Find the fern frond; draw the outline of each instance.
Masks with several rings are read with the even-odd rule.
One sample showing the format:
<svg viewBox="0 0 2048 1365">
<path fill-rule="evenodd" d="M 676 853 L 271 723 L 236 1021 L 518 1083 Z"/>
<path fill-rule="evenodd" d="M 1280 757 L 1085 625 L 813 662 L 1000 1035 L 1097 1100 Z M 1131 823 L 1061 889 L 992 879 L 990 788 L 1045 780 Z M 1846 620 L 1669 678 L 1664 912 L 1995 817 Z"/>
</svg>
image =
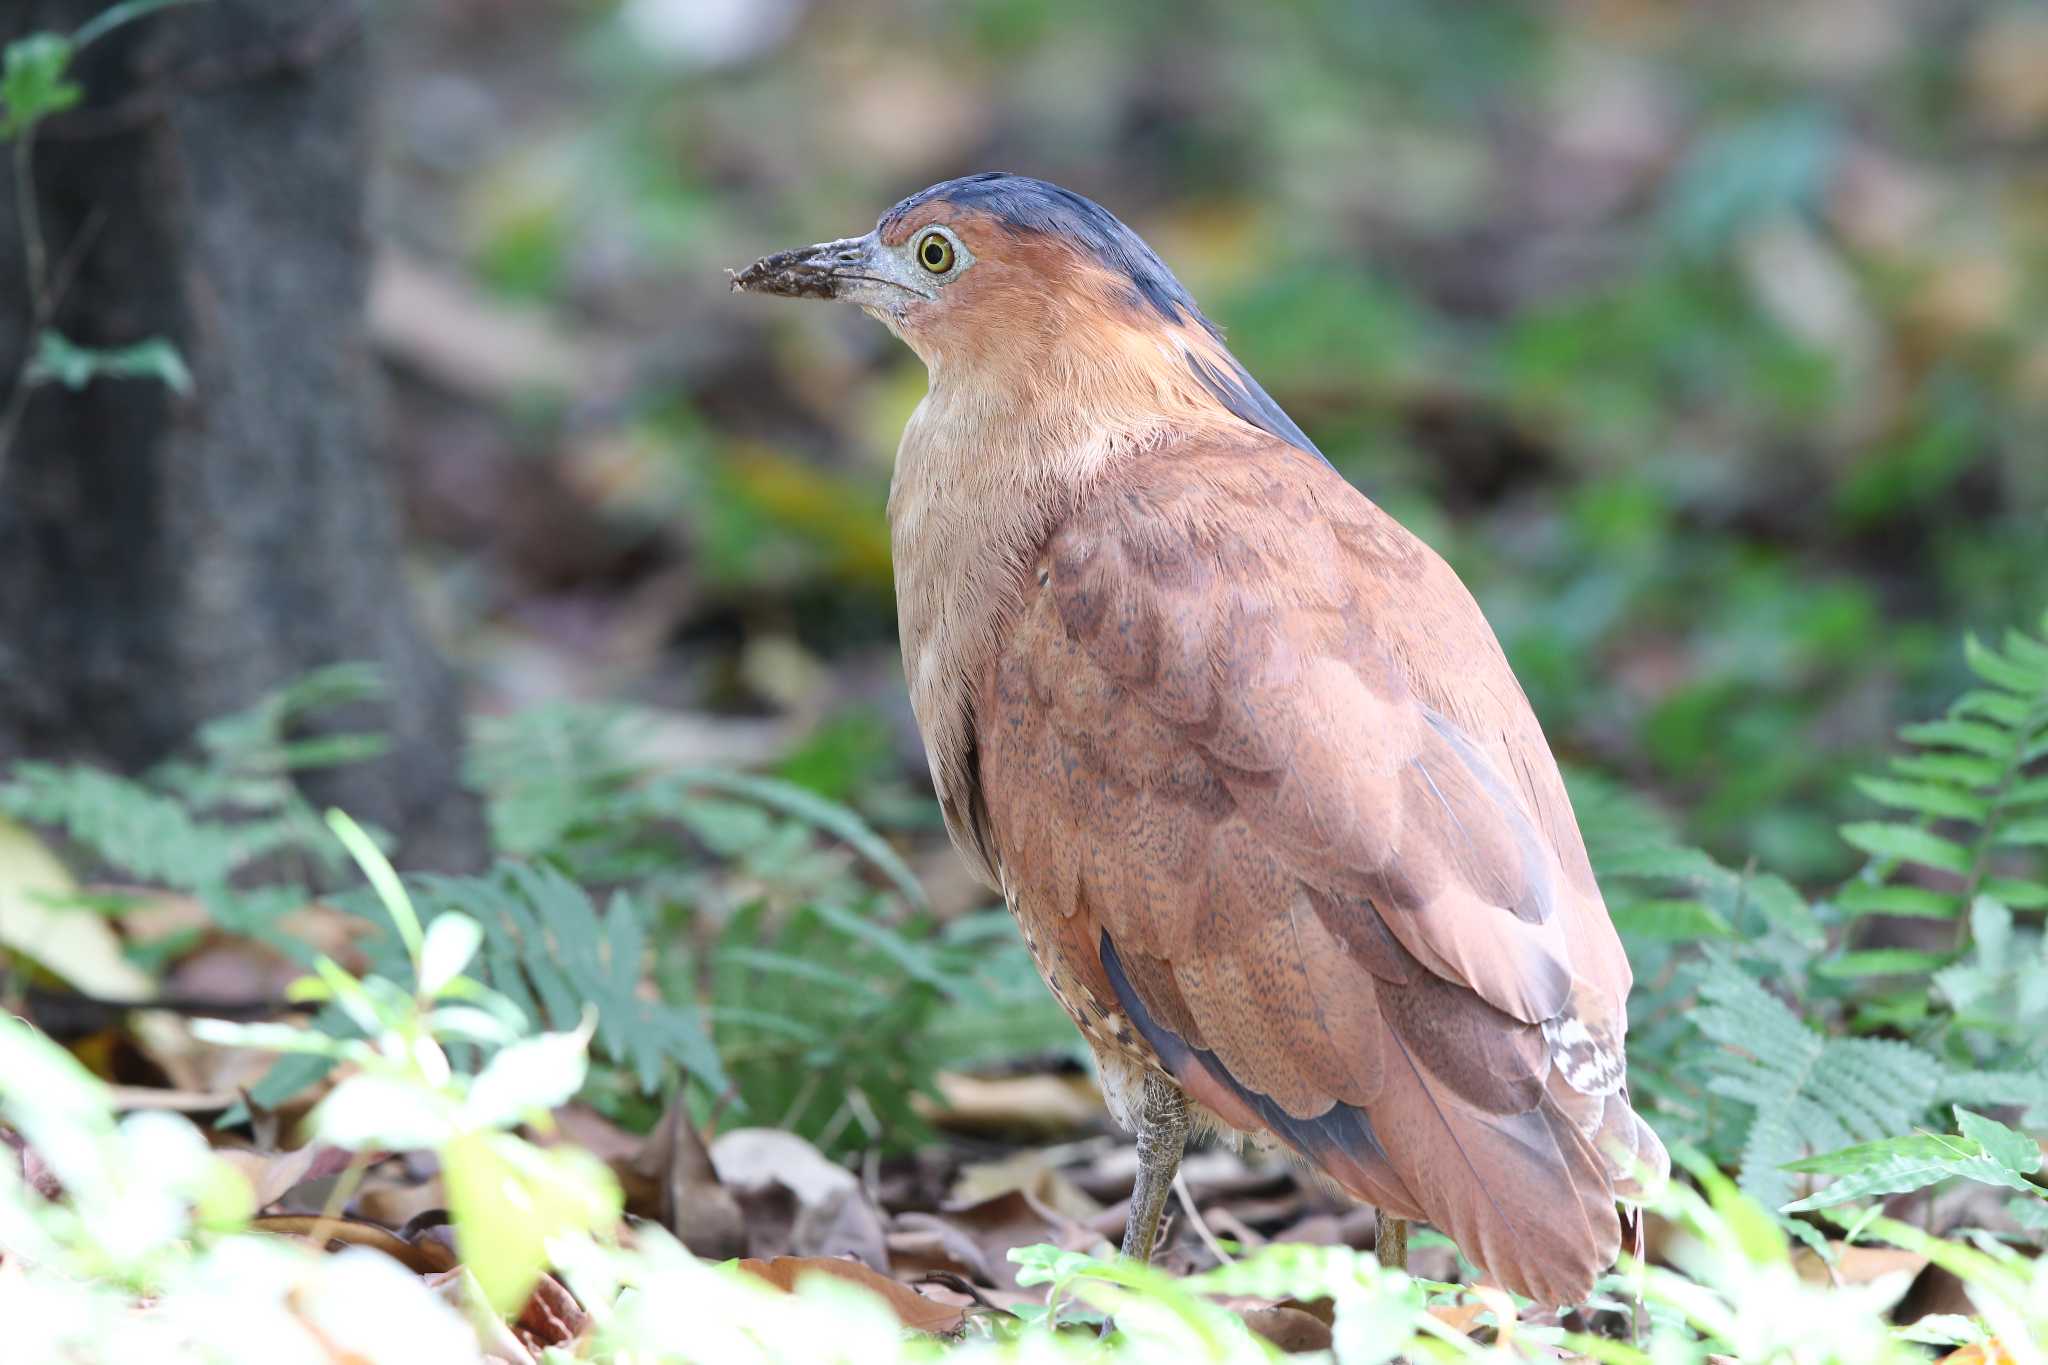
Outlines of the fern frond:
<svg viewBox="0 0 2048 1365">
<path fill-rule="evenodd" d="M 1842 827 L 1843 838 L 1873 859 L 1859 877 L 1841 889 L 1835 904 L 1852 915 L 1900 915 L 1956 919 L 1980 891 L 2022 910 L 2048 906 L 2048 775 L 2038 770 L 2048 756 L 2048 642 L 2011 630 L 1998 648 L 1966 636 L 1964 661 L 1983 685 L 1963 693 L 1938 720 L 1905 726 L 1899 733 L 1916 751 L 1892 759 L 1890 776 L 1862 778 L 1859 790 L 1900 817 L 1856 822 Z M 2048 615 L 2040 627 L 2048 637 Z"/>
<path fill-rule="evenodd" d="M 1707 1060 L 1709 1092 L 1745 1106 L 1746 1130 L 1741 1139 L 1741 1188 L 1768 1207 L 1779 1208 L 1792 1197 L 1792 1179 L 1780 1167 L 1798 1158 L 1906 1131 L 1934 1104 L 1943 1080 L 1943 1066 L 1933 1055 L 1904 1042 L 1866 1038 L 1832 1038 L 1819 1034 L 1753 977 L 1726 959 L 1715 959 L 1702 977 L 1695 1019 L 1700 1032 L 1722 1049 Z"/>
<path fill-rule="evenodd" d="M 16 763 L 0 786 L 0 813 L 60 831 L 126 878 L 197 894 L 224 925 L 246 932 L 261 932 L 267 909 L 303 904 L 304 888 L 280 883 L 250 891 L 235 889 L 236 875 L 261 860 L 289 852 L 325 872 L 339 868 L 343 855 L 316 812 L 292 783 L 293 773 L 370 757 L 383 748 L 378 737 L 339 732 L 308 740 L 294 735 L 319 712 L 370 697 L 380 690 L 374 669 L 368 666 L 344 664 L 320 670 L 200 729 L 191 755 L 167 761 L 139 780 L 80 765 Z"/>
<path fill-rule="evenodd" d="M 600 1053 L 632 1072 L 643 1091 L 657 1091 L 671 1066 L 679 1066 L 718 1096 L 730 1090 L 730 1080 L 694 1003 L 648 999 L 642 988 L 649 966 L 644 916 L 628 894 L 616 893 L 601 916 L 586 891 L 549 866 L 504 863 L 483 877 L 423 877 L 414 882 L 415 900 L 424 921 L 448 909 L 472 916 L 486 931 L 480 959 L 484 981 L 520 1006 L 538 1028 L 572 1029 L 587 1007 L 595 1007 L 598 1021 L 594 1044 Z"/>
<path fill-rule="evenodd" d="M 1935 973 L 1932 985 L 1951 1010 L 1958 1025 L 1994 1037 L 2024 1044 L 2037 1044 L 2048 1037 L 2048 937 L 2035 930 L 2018 928 L 2010 908 L 1986 895 L 1978 898 L 1971 908 L 1972 945 L 1967 957 Z M 2044 1092 L 2048 1092 L 2048 1075 L 2044 1075 Z"/>
<path fill-rule="evenodd" d="M 485 794 L 494 847 L 509 857 L 532 858 L 557 852 L 580 837 L 603 838 L 609 815 L 621 796 L 646 777 L 644 718 L 629 708 L 578 703 L 554 703 L 532 707 L 510 716 L 481 718 L 474 723 L 465 761 L 465 779 L 472 788 Z"/>
<path fill-rule="evenodd" d="M 1704 851 L 1681 844 L 1670 821 L 1648 803 L 1610 780 L 1576 770 L 1566 774 L 1582 833 L 1616 928 L 1631 945 L 1742 939 L 1750 951 L 1769 956 L 1775 947 L 1794 957 L 1818 949 L 1825 938 L 1804 897 L 1780 877 L 1725 867 Z"/>
<path fill-rule="evenodd" d="M 225 887 L 236 870 L 272 852 L 305 846 L 307 832 L 301 822 L 283 815 L 233 822 L 200 818 L 186 802 L 130 779 L 86 767 L 26 762 L 16 765 L 6 783 L 0 785 L 0 811 L 24 821 L 59 830 L 135 880 L 201 894 Z"/>
</svg>

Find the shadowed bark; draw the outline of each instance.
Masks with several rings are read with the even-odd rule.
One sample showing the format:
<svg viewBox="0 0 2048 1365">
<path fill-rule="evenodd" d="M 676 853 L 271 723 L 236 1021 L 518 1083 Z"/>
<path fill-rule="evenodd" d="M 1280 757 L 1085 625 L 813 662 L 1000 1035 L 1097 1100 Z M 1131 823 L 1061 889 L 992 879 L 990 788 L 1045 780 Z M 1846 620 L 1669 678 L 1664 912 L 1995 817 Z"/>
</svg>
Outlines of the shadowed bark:
<svg viewBox="0 0 2048 1365">
<path fill-rule="evenodd" d="M 334 722 L 391 736 L 385 759 L 318 778 L 314 795 L 399 832 L 412 864 L 462 868 L 482 859 L 481 820 L 457 782 L 460 714 L 454 680 L 422 636 L 404 590 L 393 501 L 374 435 L 376 386 L 363 315 L 369 256 L 364 199 L 369 167 L 369 62 L 360 8 L 350 0 L 214 0 L 159 12 L 94 45 L 78 65 L 85 104 L 45 124 L 36 144 L 36 200 L 52 263 L 76 262 L 54 324 L 75 343 L 112 347 L 163 334 L 178 345 L 195 379 L 189 400 L 148 379 L 102 380 L 78 394 L 53 385 L 36 390 L 0 472 L 0 756 L 87 758 L 133 771 L 163 757 L 198 725 L 324 663 L 362 658 L 381 668 L 390 698 Z M 5 176 L 0 198 L 0 373 L 11 378 L 32 340 L 14 183 Z M 72 32 L 107 0 L 31 0 L 11 8 L 0 41 L 37 28 Z"/>
</svg>

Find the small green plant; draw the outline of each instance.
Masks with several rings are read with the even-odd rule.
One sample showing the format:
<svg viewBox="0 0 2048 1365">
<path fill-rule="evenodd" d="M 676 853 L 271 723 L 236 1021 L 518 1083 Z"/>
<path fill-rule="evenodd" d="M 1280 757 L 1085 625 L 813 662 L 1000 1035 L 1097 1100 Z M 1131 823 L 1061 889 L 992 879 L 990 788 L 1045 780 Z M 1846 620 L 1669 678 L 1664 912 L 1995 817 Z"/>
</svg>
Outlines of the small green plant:
<svg viewBox="0 0 2048 1365">
<path fill-rule="evenodd" d="M 329 822 L 365 873 L 395 927 L 411 967 L 411 991 L 382 975 L 358 981 L 325 956 L 291 990 L 294 999 L 332 1004 L 362 1036 L 346 1037 L 283 1025 L 198 1021 L 194 1030 L 206 1040 L 313 1056 L 354 1068 L 312 1111 L 309 1138 L 351 1150 L 431 1150 L 439 1159 L 460 1250 L 490 1303 L 503 1314 L 525 1302 L 546 1262 L 545 1239 L 564 1228 L 606 1229 L 619 1217 L 619 1194 L 609 1172 L 589 1154 L 572 1147 L 538 1149 L 501 1130 L 523 1122 L 540 1122 L 581 1088 L 595 1015 L 588 1013 L 575 1032 L 528 1036 L 527 1012 L 467 974 L 484 940 L 482 925 L 459 912 L 445 911 L 424 926 L 396 873 L 358 825 L 336 812 Z M 456 1070 L 446 1047 L 451 1043 L 491 1053 L 472 1075 Z"/>
<path fill-rule="evenodd" d="M 936 923 L 915 878 L 891 844 L 849 808 L 784 780 L 649 761 L 651 718 L 621 707 L 552 706 L 479 726 L 470 746 L 468 776 L 483 796 L 502 861 L 485 875 L 411 877 L 406 891 L 427 927 L 452 914 L 481 932 L 474 976 L 517 1007 L 530 1027 L 574 1030 L 591 1009 L 596 1061 L 584 1097 L 637 1127 L 651 1123 L 678 1072 L 705 1106 L 728 1104 L 755 1122 L 778 1122 L 833 1149 L 908 1145 L 928 1132 L 914 1103 L 940 1069 L 1029 1048 L 1074 1050 L 1076 1043 L 1001 910 Z M 189 754 L 136 779 L 78 766 L 22 763 L 0 777 L 0 814 L 61 832 L 125 881 L 194 894 L 221 928 L 265 941 L 310 968 L 316 964 L 282 918 L 343 879 L 348 855 L 293 782 L 295 775 L 381 753 L 380 737 L 343 732 L 300 737 L 328 709 L 374 694 L 375 676 L 359 665 L 325 669 L 199 732 Z M 384 898 L 358 891 L 326 897 L 384 930 L 361 945 L 382 978 L 409 978 L 408 942 Z M 332 1069 L 335 1056 L 298 1050 L 251 1088 L 257 1106 L 276 1107 Z M 335 1038 L 370 1036 L 336 1001 L 325 1002 L 318 1023 Z M 119 912 L 120 893 L 95 893 L 92 907 Z M 154 948 L 165 959 L 187 939 Z"/>
<path fill-rule="evenodd" d="M 98 378 L 154 377 L 180 395 L 191 392 L 192 378 L 174 344 L 163 338 L 151 338 L 119 348 L 91 348 L 74 343 L 51 326 L 69 283 L 67 272 L 54 268 L 36 206 L 34 147 L 39 123 L 78 104 L 85 92 L 70 74 L 77 55 L 108 34 L 151 13 L 196 0 L 122 0 L 68 35 L 40 30 L 12 40 L 0 52 L 0 141 L 13 143 L 14 194 L 19 212 L 33 349 L 23 358 L 4 409 L 0 409 L 0 474 L 4 474 L 7 454 L 34 389 L 54 381 L 76 391 Z"/>
<path fill-rule="evenodd" d="M 9 1342 L 20 1358 L 117 1361 L 148 1358 L 265 1359 L 322 1341 L 354 1359 L 397 1360 L 407 1349 L 449 1360 L 477 1358 L 469 1324 L 415 1277 L 379 1255 L 324 1257 L 285 1240 L 243 1232 L 255 1208 L 247 1179 L 211 1152 L 204 1137 L 182 1117 L 146 1111 L 115 1122 L 109 1090 L 66 1053 L 11 1017 L 0 1019 L 0 1114 L 62 1186 L 55 1200 L 28 1187 L 17 1163 L 0 1164 L 0 1252 L 39 1306 Z M 581 1085 L 588 1031 L 533 1035 L 518 1008 L 465 975 L 483 935 L 474 923 L 449 913 L 422 928 L 395 874 L 360 828 L 335 815 L 334 832 L 364 869 L 405 941 L 415 984 L 352 976 L 324 957 L 293 995 L 333 1002 L 364 1034 L 352 1039 L 285 1025 L 198 1021 L 194 1032 L 217 1042 L 315 1055 L 350 1066 L 350 1073 L 312 1110 L 304 1137 L 359 1153 L 426 1149 L 438 1154 L 459 1250 L 485 1304 L 501 1314 L 518 1310 L 545 1266 L 551 1238 L 610 1231 L 617 1224 L 620 1196 L 608 1169 L 578 1148 L 538 1148 L 507 1130 L 539 1121 Z"/>
<path fill-rule="evenodd" d="M 1900 733 L 1914 751 L 1891 759 L 1891 774 L 1858 779 L 1862 793 L 1903 815 L 1902 820 L 1857 822 L 1843 827 L 1843 838 L 1873 858 L 1870 866 L 1835 897 L 1838 908 L 1857 914 L 1957 919 L 1967 942 L 1966 910 L 1980 893 L 2020 911 L 2048 908 L 2048 881 L 2039 876 L 2040 858 L 2028 852 L 2048 848 L 2048 772 L 2038 771 L 2048 752 L 2048 639 L 2008 631 L 2001 650 L 1966 637 L 1965 658 L 1982 685 L 1963 693 L 1940 719 L 1906 726 Z M 1936 969 L 1948 960 L 1948 954 L 1928 954 L 1923 960 L 1888 956 L 1869 964 L 1885 974 Z M 2038 627 L 2048 638 L 2048 615 Z"/>
<path fill-rule="evenodd" d="M 1836 1177 L 1820 1191 L 1787 1206 L 1787 1211 L 1819 1210 L 1874 1194 L 1908 1193 L 1954 1178 L 2021 1191 L 2024 1198 L 2013 1201 L 2016 1216 L 2029 1226 L 2041 1226 L 2048 1217 L 2048 1191 L 2031 1180 L 2042 1168 L 2042 1150 L 2037 1140 L 1983 1115 L 1958 1106 L 1953 1110 L 1959 1133 L 1952 1135 L 1922 1133 L 1860 1144 L 1787 1164 L 1790 1171 Z"/>
<path fill-rule="evenodd" d="M 849 808 L 785 780 L 650 762 L 652 718 L 618 706 L 548 706 L 478 727 L 468 766 L 502 850 L 528 862 L 485 879 L 421 879 L 425 902 L 462 907 L 485 924 L 490 981 L 553 1018 L 559 1001 L 597 1001 L 600 1050 L 630 1065 L 640 1093 L 651 1091 L 658 1066 L 678 1062 L 711 1099 L 733 1099 L 752 1120 L 786 1126 L 830 1148 L 909 1145 L 927 1133 L 912 1098 L 932 1091 L 935 1071 L 1028 1043 L 1071 1049 L 1073 1041 L 1002 911 L 936 924 L 915 877 L 890 844 Z M 638 1113 L 636 1097 L 600 1085 L 590 1097 L 616 1112 Z M 633 997 L 642 968 L 661 986 L 661 1009 Z M 713 1049 L 689 1020 L 672 1013 L 703 1001 Z M 580 887 L 611 889 L 602 924 Z M 638 951 L 627 916 L 650 926 Z M 613 1046 L 612 1019 L 627 1020 Z"/>
<path fill-rule="evenodd" d="M 2048 904 L 2048 877 L 2035 827 L 2048 796 L 2048 645 L 2014 631 L 1998 652 L 1967 640 L 1965 656 L 1985 685 L 1964 695 L 1942 721 L 1904 729 L 1916 751 L 1894 760 L 1892 775 L 1863 784 L 1870 795 L 1916 811 L 1920 822 L 1851 824 L 1843 836 L 1867 851 L 1889 850 L 1837 895 L 1813 903 L 1782 879 L 1751 869 L 1737 872 L 1678 842 L 1668 823 L 1611 784 L 1576 778 L 1573 792 L 1595 864 L 1638 975 L 1632 1010 L 1631 1083 L 1652 1100 L 1660 1133 L 1698 1146 L 1723 1166 L 1737 1168 L 1743 1192 L 1773 1211 L 1794 1200 L 1805 1157 L 1875 1143 L 1946 1118 L 1947 1106 L 2004 1107 L 2048 1123 L 2048 954 L 2039 931 L 2013 912 Z M 1958 953 L 1891 948 L 1841 951 L 1879 915 L 1957 920 L 1968 946 Z M 1787 1217 L 1785 1230 L 1818 1241 L 1812 1224 Z"/>
<path fill-rule="evenodd" d="M 0 814 L 62 832 L 105 865 L 136 882 L 194 894 L 225 929 L 260 939 L 310 965 L 302 943 L 274 929 L 278 916 L 304 905 L 315 887 L 331 881 L 347 863 L 346 855 L 293 782 L 294 775 L 372 758 L 386 747 L 381 736 L 338 732 L 305 739 L 297 731 L 316 713 L 374 696 L 380 684 L 367 666 L 352 664 L 320 669 L 241 712 L 210 721 L 197 734 L 191 756 L 174 759 L 135 779 L 80 765 L 22 762 L 0 776 Z M 120 909 L 118 895 L 106 908 Z"/>
</svg>

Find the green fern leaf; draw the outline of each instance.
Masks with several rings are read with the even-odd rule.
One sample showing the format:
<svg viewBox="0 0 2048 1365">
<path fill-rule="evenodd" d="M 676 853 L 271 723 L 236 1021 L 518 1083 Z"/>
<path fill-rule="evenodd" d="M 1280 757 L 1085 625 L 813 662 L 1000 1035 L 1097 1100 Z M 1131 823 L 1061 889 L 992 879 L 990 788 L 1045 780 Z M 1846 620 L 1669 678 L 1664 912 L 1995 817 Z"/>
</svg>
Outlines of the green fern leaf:
<svg viewBox="0 0 2048 1365">
<path fill-rule="evenodd" d="M 1860 777 L 1855 780 L 1857 789 L 1881 804 L 1931 817 L 1944 817 L 1980 823 L 1990 812 L 1991 800 L 1950 786 L 1933 783 L 1918 783 L 1871 777 Z"/>
<path fill-rule="evenodd" d="M 1972 854 L 1959 843 L 1915 826 L 1882 822 L 1859 822 L 1843 826 L 1840 833 L 1851 846 L 1877 857 L 1920 864 L 1960 876 L 1967 875 L 1972 865 Z"/>
<path fill-rule="evenodd" d="M 1966 899 L 1983 892 L 2010 906 L 2026 909 L 2048 907 L 2048 868 L 2038 854 L 2048 847 L 2048 775 L 2029 770 L 2048 750 L 2048 645 L 2011 631 L 1999 651 L 1970 636 L 1964 640 L 1965 663 L 1986 685 L 1963 693 L 1941 719 L 1901 728 L 1900 735 L 1921 750 L 1892 760 L 1893 777 L 1860 779 L 1858 788 L 1877 802 L 1919 817 L 1919 824 L 1868 820 L 1842 826 L 1842 838 L 1874 861 L 1835 897 L 1835 905 L 1850 913 L 1956 918 Z M 1834 965 L 1834 975 L 1848 974 L 1855 964 L 1852 957 Z"/>
<path fill-rule="evenodd" d="M 1955 895 L 1917 886 L 1858 880 L 1844 885 L 1833 898 L 1833 903 L 1841 909 L 1857 914 L 1877 914 L 1932 918 L 1953 918 L 1959 911 L 1958 899 Z"/>
<path fill-rule="evenodd" d="M 1782 1166 L 1804 1156 L 1895 1134 L 1920 1119 L 1934 1102 L 1943 1073 L 1938 1060 L 1907 1043 L 1873 1039 L 1823 1037 L 1752 976 L 1729 961 L 1716 959 L 1702 977 L 1694 1019 L 1701 1033 L 1721 1047 L 1709 1061 L 1708 1091 L 1746 1107 L 1746 1135 L 1742 1141 L 1742 1188 L 1768 1207 L 1778 1208 L 1791 1197 L 1791 1179 Z"/>
<path fill-rule="evenodd" d="M 657 1090 L 670 1067 L 679 1066 L 715 1094 L 725 1094 L 732 1085 L 695 1003 L 648 999 L 643 989 L 648 967 L 644 915 L 629 895 L 616 894 L 601 917 L 584 890 L 547 865 L 504 863 L 484 878 L 419 878 L 415 897 L 425 918 L 451 908 L 474 918 L 486 932 L 480 960 L 486 982 L 524 1010 L 537 1026 L 572 1028 L 587 1006 L 596 1008 L 598 1021 L 594 1044 L 599 1054 L 631 1070 L 644 1090 Z"/>
</svg>

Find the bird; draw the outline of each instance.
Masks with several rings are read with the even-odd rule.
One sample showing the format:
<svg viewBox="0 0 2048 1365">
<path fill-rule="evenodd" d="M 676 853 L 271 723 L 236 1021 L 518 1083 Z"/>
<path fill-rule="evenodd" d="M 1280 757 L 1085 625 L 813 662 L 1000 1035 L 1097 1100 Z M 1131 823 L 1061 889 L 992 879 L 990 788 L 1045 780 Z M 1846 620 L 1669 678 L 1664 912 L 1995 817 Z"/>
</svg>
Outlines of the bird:
<svg viewBox="0 0 2048 1365">
<path fill-rule="evenodd" d="M 1621 1210 L 1669 1172 L 1664 1147 L 1629 1102 L 1624 1056 L 1631 968 L 1603 902 L 1554 754 L 1483 612 L 1447 562 L 1347 481 L 1226 347 L 1223 335 L 1140 235 L 1094 201 L 1041 179 L 995 171 L 942 182 L 900 200 L 867 233 L 768 255 L 730 277 L 736 292 L 849 302 L 879 321 L 925 363 L 929 386 L 902 434 L 887 502 L 904 675 L 947 831 L 976 876 L 1003 896 L 1045 981 L 1092 1048 L 1109 1113 L 1135 1136 L 1139 1162 L 1121 1250 L 1148 1261 L 1190 1131 L 1287 1152 L 1378 1213 L 1380 1262 L 1403 1266 L 1409 1221 L 1437 1227 L 1494 1283 L 1545 1305 L 1578 1303 L 1619 1253 Z"/>
</svg>

